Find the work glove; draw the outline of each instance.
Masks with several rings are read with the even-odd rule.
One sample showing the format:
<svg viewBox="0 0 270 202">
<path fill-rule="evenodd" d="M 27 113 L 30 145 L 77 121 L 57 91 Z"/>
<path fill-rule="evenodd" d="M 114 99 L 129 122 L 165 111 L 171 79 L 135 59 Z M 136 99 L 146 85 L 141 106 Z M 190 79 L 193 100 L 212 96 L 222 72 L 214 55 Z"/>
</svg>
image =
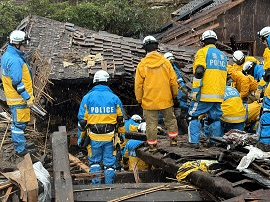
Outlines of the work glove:
<svg viewBox="0 0 270 202">
<path fill-rule="evenodd" d="M 174 106 L 172 107 L 177 108 L 179 107 L 179 102 L 177 97 L 176 96 L 173 100 Z"/>
<path fill-rule="evenodd" d="M 120 144 L 123 144 L 125 140 L 125 134 L 119 134 Z"/>
<path fill-rule="evenodd" d="M 197 98 L 198 92 L 193 92 L 192 95 L 192 100 L 196 101 L 197 102 L 198 102 Z"/>
<path fill-rule="evenodd" d="M 256 93 L 255 91 L 255 96 L 256 100 L 259 100 L 261 96 L 262 90 L 263 89 L 257 89 Z"/>
<path fill-rule="evenodd" d="M 28 99 L 26 102 L 27 102 L 27 107 L 31 108 L 31 107 L 34 105 L 33 100 Z"/>
</svg>

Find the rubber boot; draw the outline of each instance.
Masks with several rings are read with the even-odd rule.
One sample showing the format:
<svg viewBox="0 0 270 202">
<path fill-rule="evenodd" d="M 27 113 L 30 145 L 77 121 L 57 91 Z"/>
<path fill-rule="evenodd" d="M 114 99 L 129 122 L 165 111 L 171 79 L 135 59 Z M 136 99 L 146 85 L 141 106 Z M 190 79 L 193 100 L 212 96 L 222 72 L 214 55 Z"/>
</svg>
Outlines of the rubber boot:
<svg viewBox="0 0 270 202">
<path fill-rule="evenodd" d="M 106 168 L 104 172 L 105 184 L 112 184 L 114 183 L 114 179 L 116 171 L 112 168 L 108 168 L 107 170 Z"/>
<path fill-rule="evenodd" d="M 29 153 L 32 154 L 36 153 L 37 151 L 37 149 L 27 149 L 25 148 L 22 152 L 18 153 L 17 151 L 16 154 L 17 155 L 20 157 L 22 157 Z"/>
<path fill-rule="evenodd" d="M 101 168 L 99 164 L 94 164 L 90 166 L 90 168 L 89 172 L 95 174 L 95 177 L 93 177 L 92 182 L 92 184 L 101 184 L 100 174 L 97 173 L 101 171 Z"/>
</svg>

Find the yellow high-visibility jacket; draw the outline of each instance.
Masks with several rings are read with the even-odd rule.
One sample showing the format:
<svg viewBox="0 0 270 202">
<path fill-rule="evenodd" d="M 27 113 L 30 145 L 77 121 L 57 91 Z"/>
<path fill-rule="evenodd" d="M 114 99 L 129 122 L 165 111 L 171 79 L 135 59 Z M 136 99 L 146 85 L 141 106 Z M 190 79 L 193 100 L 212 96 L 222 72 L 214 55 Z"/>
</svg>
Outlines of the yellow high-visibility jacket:
<svg viewBox="0 0 270 202">
<path fill-rule="evenodd" d="M 165 109 L 169 108 L 173 106 L 173 98 L 177 97 L 178 89 L 177 76 L 169 60 L 167 59 L 161 54 L 156 51 L 152 51 L 145 56 L 140 62 L 137 67 L 136 72 L 135 79 L 135 83 L 134 87 L 136 99 L 141 105 L 143 109 L 148 110 L 158 110 Z"/>
<path fill-rule="evenodd" d="M 255 62 L 258 64 L 260 64 L 260 61 L 255 58 L 256 57 L 250 56 L 246 56 L 245 58 L 245 62 L 241 65 L 239 65 L 235 63 L 232 64 L 234 65 L 231 65 L 234 71 L 242 71 L 243 65 L 244 63 L 248 61 Z"/>
<path fill-rule="evenodd" d="M 270 68 L 270 51 L 268 47 L 266 48 L 265 49 L 263 54 L 264 62 L 264 68 L 265 70 L 269 68 Z"/>
<path fill-rule="evenodd" d="M 246 109 L 243 103 L 239 93 L 236 89 L 230 86 L 226 86 L 224 100 L 221 104 L 221 108 L 223 113 L 221 118 L 220 119 L 225 122 L 230 123 L 241 123 L 245 121 L 246 119 Z"/>
<path fill-rule="evenodd" d="M 258 86 L 258 82 L 254 80 L 255 79 L 251 76 L 250 75 L 246 76 L 240 71 L 235 71 L 231 73 L 231 77 L 235 83 L 235 87 L 238 91 L 240 94 L 241 98 L 244 98 L 248 96 L 250 92 L 254 91 L 255 92 L 257 90 Z"/>
<path fill-rule="evenodd" d="M 253 102 L 249 104 L 248 105 L 248 118 L 246 122 L 246 124 L 248 124 L 252 122 L 255 122 L 257 120 L 260 113 L 261 106 L 262 104 L 256 101 Z"/>
<path fill-rule="evenodd" d="M 26 105 L 26 100 L 31 99 L 29 100 L 34 100 L 33 92 L 32 79 L 31 70 L 29 66 L 25 61 L 24 57 L 25 53 L 10 45 L 9 44 L 6 51 L 3 55 L 1 59 L 2 73 L 2 81 L 6 98 L 7 104 L 11 106 L 14 105 Z"/>
<path fill-rule="evenodd" d="M 202 48 L 197 51 L 193 65 L 193 74 L 198 66 L 204 66 L 205 70 L 203 77 L 198 87 L 197 79 L 194 79 L 192 85 L 192 92 L 198 91 L 200 96 L 200 101 L 207 102 L 222 102 L 223 100 L 226 85 L 227 71 L 227 60 L 226 55 L 216 48 L 216 45 L 210 44 Z M 196 89 L 200 88 L 199 91 Z"/>
</svg>

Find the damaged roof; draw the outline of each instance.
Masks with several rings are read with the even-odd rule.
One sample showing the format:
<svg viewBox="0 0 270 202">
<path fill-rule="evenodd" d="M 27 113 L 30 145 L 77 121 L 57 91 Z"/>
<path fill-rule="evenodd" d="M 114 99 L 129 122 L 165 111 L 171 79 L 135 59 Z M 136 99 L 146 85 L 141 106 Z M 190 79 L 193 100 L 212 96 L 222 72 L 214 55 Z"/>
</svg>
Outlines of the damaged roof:
<svg viewBox="0 0 270 202">
<path fill-rule="evenodd" d="M 49 78 L 55 80 L 68 79 L 91 78 L 95 72 L 101 69 L 106 70 L 115 77 L 124 75 L 134 76 L 137 65 L 141 58 L 145 57 L 145 52 L 142 48 L 142 40 L 120 36 L 103 31 L 96 32 L 88 29 L 82 28 L 70 23 L 65 23 L 38 16 L 27 16 L 16 29 L 19 29 L 28 32 L 31 38 L 31 40 L 27 52 L 32 54 L 33 50 L 37 50 L 42 58 L 51 66 L 51 70 Z M 178 61 L 180 61 L 186 64 L 192 63 L 193 57 L 197 50 L 197 48 L 189 47 L 184 47 L 176 45 L 170 45 L 160 44 L 159 47 L 161 54 L 169 51 L 173 53 Z M 2 49 L 2 53 L 5 49 L 6 45 Z"/>
<path fill-rule="evenodd" d="M 172 21 L 164 25 L 156 31 L 155 37 L 163 43 L 166 43 L 171 45 L 192 46 L 198 47 L 200 43 L 200 37 L 203 32 L 210 29 L 215 30 L 223 27 L 216 21 L 219 15 L 223 14 L 227 11 L 241 3 L 246 0 L 194 0 L 185 5 L 178 10 L 172 13 L 173 19 Z M 223 44 L 218 44 L 225 47 L 223 49 L 229 49 Z"/>
</svg>

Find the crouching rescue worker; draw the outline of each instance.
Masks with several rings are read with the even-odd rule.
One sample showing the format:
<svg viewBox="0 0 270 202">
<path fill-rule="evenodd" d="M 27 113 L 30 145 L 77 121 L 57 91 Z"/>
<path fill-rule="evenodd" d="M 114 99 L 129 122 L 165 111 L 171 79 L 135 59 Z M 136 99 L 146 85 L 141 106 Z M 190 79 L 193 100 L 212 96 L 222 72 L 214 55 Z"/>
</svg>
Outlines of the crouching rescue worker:
<svg viewBox="0 0 270 202">
<path fill-rule="evenodd" d="M 153 152 L 153 151 L 157 150 L 156 145 L 157 145 L 158 121 L 158 114 L 159 112 L 163 115 L 164 119 L 164 123 L 167 128 L 171 146 L 177 145 L 178 128 L 176 119 L 174 113 L 173 106 L 174 104 L 173 99 L 177 102 L 178 88 L 177 77 L 175 72 L 169 60 L 168 60 L 161 54 L 157 51 L 158 47 L 158 43 L 156 39 L 152 36 L 146 36 L 143 41 L 143 47 L 146 52 L 146 57 L 143 58 L 138 65 L 136 71 L 135 79 L 135 83 L 134 87 L 136 99 L 143 109 L 143 115 L 145 119 L 146 123 L 146 130 L 147 142 L 149 146 L 149 151 Z"/>
<path fill-rule="evenodd" d="M 243 65 L 242 73 L 245 75 L 249 75 L 255 78 L 253 79 L 258 82 L 258 87 L 255 93 L 255 97 L 257 101 L 260 99 L 264 88 L 266 86 L 266 82 L 264 81 L 263 77 L 265 73 L 264 68 L 263 70 L 263 65 L 258 64 L 254 62 L 248 61 L 249 62 L 245 62 Z"/>
<path fill-rule="evenodd" d="M 262 103 L 258 101 L 254 101 L 254 102 L 247 105 L 248 117 L 245 124 L 245 130 L 246 132 L 256 134 L 257 128 L 259 124 L 260 116 L 260 112 Z"/>
<path fill-rule="evenodd" d="M 226 85 L 227 71 L 227 60 L 226 55 L 216 48 L 215 44 L 217 41 L 217 36 L 215 32 L 211 30 L 207 30 L 202 34 L 201 41 L 204 47 L 198 50 L 195 56 L 195 60 L 193 64 L 193 72 L 194 74 L 192 86 L 192 98 L 189 109 L 189 116 L 187 120 L 189 123 L 188 133 L 189 135 L 189 142 L 193 148 L 199 147 L 198 143 L 199 143 L 201 131 L 202 126 L 198 117 L 203 114 L 207 114 L 207 119 L 209 126 L 209 136 L 220 136 L 221 130 L 220 118 L 222 114 L 221 103 L 223 102 Z"/>
<path fill-rule="evenodd" d="M 126 120 L 125 121 L 125 130 L 127 131 L 138 132 L 138 127 L 142 121 L 142 119 L 139 115 L 135 114 L 133 115 L 132 115 L 130 119 Z"/>
<path fill-rule="evenodd" d="M 243 69 L 243 65 L 244 63 L 249 61 L 251 62 L 255 62 L 256 64 L 260 64 L 260 63 L 255 57 L 251 56 L 246 56 L 242 51 L 238 50 L 233 53 L 233 61 L 234 61 L 233 65 L 228 65 L 228 68 L 232 70 L 230 71 L 241 71 Z"/>
<path fill-rule="evenodd" d="M 222 112 L 221 121 L 222 131 L 221 136 L 228 132 L 232 129 L 237 129 L 243 131 L 244 131 L 246 118 L 247 116 L 247 111 L 243 103 L 239 93 L 236 89 L 230 86 L 226 86 L 224 100 L 221 105 Z"/>
<path fill-rule="evenodd" d="M 256 98 L 255 94 L 258 88 L 258 82 L 254 80 L 254 77 L 250 75 L 245 75 L 241 72 L 243 71 L 232 71 L 230 75 L 232 79 L 234 82 L 235 87 L 238 91 L 239 92 L 243 102 L 248 104 L 251 103 L 256 100 Z"/>
<path fill-rule="evenodd" d="M 125 133 L 122 102 L 120 101 L 119 97 L 114 94 L 108 85 L 109 79 L 109 75 L 105 70 L 100 70 L 95 73 L 93 81 L 94 86 L 83 98 L 81 102 L 78 114 L 78 144 L 79 146 L 90 144 L 92 152 L 92 156 L 89 157 L 90 161 L 90 173 L 97 173 L 96 178 L 92 180 L 92 184 L 100 184 L 101 180 L 99 175 L 104 165 L 104 172 L 105 184 L 113 184 L 115 173 L 115 162 L 116 158 L 114 155 L 114 147 L 115 133 L 119 133 L 121 135 Z M 84 134 L 87 134 L 89 138 L 85 138 Z M 83 141 L 87 140 L 86 144 Z"/>
<path fill-rule="evenodd" d="M 9 107 L 12 114 L 11 134 L 14 147 L 18 156 L 23 156 L 28 153 L 32 154 L 36 152 L 36 150 L 33 143 L 27 145 L 24 134 L 27 124 L 30 120 L 30 107 L 32 107 L 34 99 L 33 92 L 32 76 L 31 69 L 24 58 L 25 53 L 24 52 L 27 45 L 30 39 L 25 32 L 18 30 L 14 30 L 9 37 L 9 44 L 6 50 L 1 59 L 2 73 L 2 81 L 7 103 Z"/>
</svg>

